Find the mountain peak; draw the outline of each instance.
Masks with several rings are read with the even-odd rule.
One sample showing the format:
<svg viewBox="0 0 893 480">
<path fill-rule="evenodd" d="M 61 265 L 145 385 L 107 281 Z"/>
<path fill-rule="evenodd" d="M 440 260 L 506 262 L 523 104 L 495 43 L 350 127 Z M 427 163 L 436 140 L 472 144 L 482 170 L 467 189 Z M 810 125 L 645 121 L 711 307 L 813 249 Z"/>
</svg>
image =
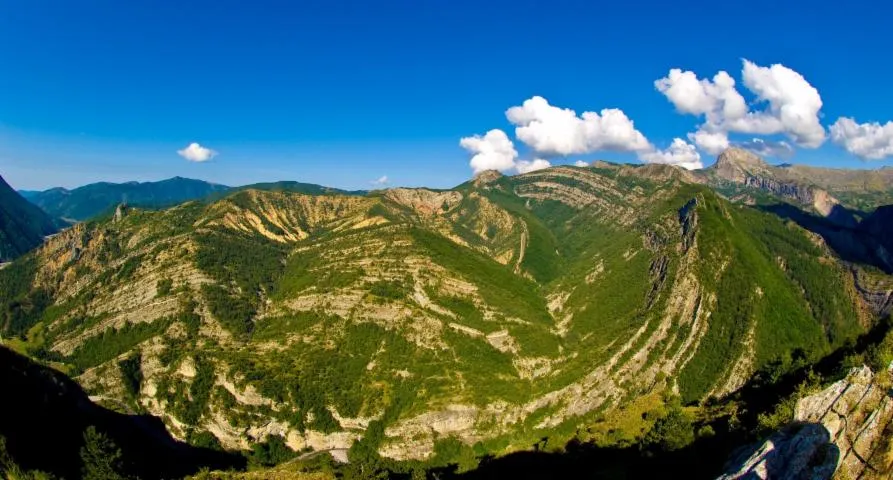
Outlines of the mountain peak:
<svg viewBox="0 0 893 480">
<path fill-rule="evenodd" d="M 761 158 L 757 155 L 747 150 L 735 147 L 731 147 L 722 152 L 717 158 L 716 162 L 712 168 L 718 177 L 738 183 L 743 183 L 749 175 L 765 173 L 769 171 L 769 165 Z"/>
<path fill-rule="evenodd" d="M 762 158 L 750 151 L 741 148 L 731 147 L 725 150 L 717 157 L 716 168 L 721 168 L 731 166 L 736 166 L 740 168 L 767 167 L 768 165 Z"/>
<path fill-rule="evenodd" d="M 490 169 L 492 170 L 486 170 L 477 174 L 474 179 L 475 186 L 479 186 L 494 182 L 498 180 L 503 177 L 502 173 L 496 170 Z"/>
</svg>

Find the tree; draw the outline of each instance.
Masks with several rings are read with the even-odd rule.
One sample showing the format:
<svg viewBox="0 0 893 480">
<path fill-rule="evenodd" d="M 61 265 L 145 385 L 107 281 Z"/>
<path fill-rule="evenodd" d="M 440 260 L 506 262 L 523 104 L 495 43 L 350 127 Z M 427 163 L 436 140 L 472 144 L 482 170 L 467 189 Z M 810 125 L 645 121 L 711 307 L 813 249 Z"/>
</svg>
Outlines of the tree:
<svg viewBox="0 0 893 480">
<path fill-rule="evenodd" d="M 82 480 L 125 480 L 128 478 L 120 473 L 123 469 L 122 454 L 117 445 L 101 432 L 97 431 L 95 427 L 89 426 L 84 433 L 84 445 L 81 449 L 80 455 L 82 462 Z"/>
<path fill-rule="evenodd" d="M 672 405 L 666 415 L 656 421 L 654 425 L 644 438 L 644 445 L 649 446 L 656 447 L 664 451 L 673 451 L 681 449 L 693 443 L 695 438 L 694 431 L 691 419 L 679 406 Z"/>
</svg>

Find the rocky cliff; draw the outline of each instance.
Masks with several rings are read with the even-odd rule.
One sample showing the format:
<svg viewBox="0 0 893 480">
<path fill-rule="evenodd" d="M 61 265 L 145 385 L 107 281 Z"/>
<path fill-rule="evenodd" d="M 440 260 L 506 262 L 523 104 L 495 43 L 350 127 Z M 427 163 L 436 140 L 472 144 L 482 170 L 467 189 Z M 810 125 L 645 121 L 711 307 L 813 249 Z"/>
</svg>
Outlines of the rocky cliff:
<svg viewBox="0 0 893 480">
<path fill-rule="evenodd" d="M 893 395 L 888 371 L 876 375 L 867 367 L 853 369 L 847 377 L 814 394 L 800 399 L 796 407 L 793 424 L 769 438 L 744 459 L 735 463 L 730 472 L 720 477 L 720 480 L 745 479 L 801 479 L 805 480 L 854 479 L 889 479 L 893 473 Z"/>
<path fill-rule="evenodd" d="M 730 148 L 719 155 L 715 164 L 697 173 L 703 181 L 737 196 L 748 197 L 748 190 L 762 192 L 784 198 L 798 205 L 806 207 L 824 216 L 830 216 L 841 225 L 854 225 L 852 216 L 845 209 L 868 211 L 893 202 L 893 169 L 885 168 L 872 170 L 864 169 L 833 169 L 787 164 L 775 166 L 768 164 L 752 152 L 738 148 Z"/>
<path fill-rule="evenodd" d="M 768 165 L 760 157 L 749 151 L 737 148 L 730 148 L 719 155 L 715 164 L 706 170 L 705 174 L 709 181 L 715 184 L 729 183 L 735 185 L 752 188 L 789 200 L 812 209 L 823 216 L 829 217 L 840 202 L 825 190 L 809 182 L 803 178 L 796 178 L 788 174 L 786 170 Z"/>
</svg>

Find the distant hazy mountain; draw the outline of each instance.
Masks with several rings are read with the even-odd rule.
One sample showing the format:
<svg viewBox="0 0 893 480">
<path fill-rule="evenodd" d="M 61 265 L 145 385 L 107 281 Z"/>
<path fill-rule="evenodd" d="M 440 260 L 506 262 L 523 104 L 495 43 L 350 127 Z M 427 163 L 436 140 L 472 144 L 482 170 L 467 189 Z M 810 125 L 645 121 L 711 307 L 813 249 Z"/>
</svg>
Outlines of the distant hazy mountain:
<svg viewBox="0 0 893 480">
<path fill-rule="evenodd" d="M 84 220 L 109 210 L 116 205 L 123 202 L 133 205 L 149 207 L 163 207 L 170 206 L 186 201 L 205 197 L 216 192 L 228 191 L 230 187 L 192 179 L 176 177 L 170 179 L 156 182 L 130 182 L 118 184 L 105 182 L 90 184 L 70 190 L 63 188 L 54 188 L 41 192 L 27 191 L 19 192 L 27 199 L 40 207 L 50 215 L 70 220 Z"/>
<path fill-rule="evenodd" d="M 30 203 L 17 193 L 0 176 L 0 261 L 7 261 L 25 252 L 38 245 L 43 241 L 43 237 L 57 231 L 56 226 L 51 218 L 41 209 Z"/>
</svg>

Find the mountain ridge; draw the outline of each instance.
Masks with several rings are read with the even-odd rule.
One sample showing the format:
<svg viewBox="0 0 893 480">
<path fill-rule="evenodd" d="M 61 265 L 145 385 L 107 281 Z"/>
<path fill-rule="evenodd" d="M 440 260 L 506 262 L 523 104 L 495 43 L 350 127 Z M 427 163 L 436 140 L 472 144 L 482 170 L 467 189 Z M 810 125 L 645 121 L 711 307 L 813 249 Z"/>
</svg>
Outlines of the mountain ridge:
<svg viewBox="0 0 893 480">
<path fill-rule="evenodd" d="M 26 252 L 43 242 L 45 236 L 58 232 L 58 225 L 45 212 L 30 203 L 16 192 L 0 176 L 0 262 L 6 262 Z"/>
<path fill-rule="evenodd" d="M 73 221 L 82 221 L 108 211 L 121 203 L 126 203 L 158 208 L 177 204 L 186 201 L 201 198 L 215 192 L 229 190 L 227 186 L 177 176 L 169 179 L 153 182 L 127 182 L 123 183 L 99 182 L 68 190 L 60 187 L 53 188 L 40 192 L 28 192 L 28 199 L 52 216 Z"/>
</svg>

